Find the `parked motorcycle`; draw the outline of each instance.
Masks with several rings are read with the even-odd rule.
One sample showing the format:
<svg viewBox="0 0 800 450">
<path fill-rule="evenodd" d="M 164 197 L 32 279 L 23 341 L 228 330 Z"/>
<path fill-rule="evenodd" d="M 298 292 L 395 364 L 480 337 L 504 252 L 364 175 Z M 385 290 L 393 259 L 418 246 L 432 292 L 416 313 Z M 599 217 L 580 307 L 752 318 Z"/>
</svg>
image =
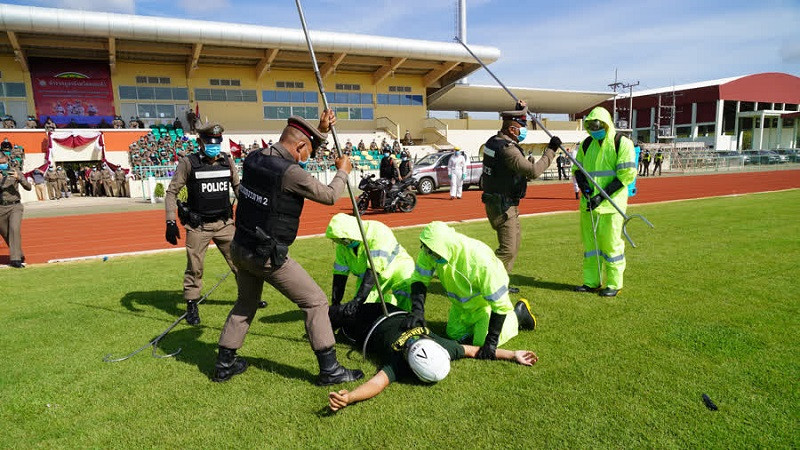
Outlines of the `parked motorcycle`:
<svg viewBox="0 0 800 450">
<path fill-rule="evenodd" d="M 410 177 L 393 185 L 390 184 L 389 180 L 381 178 L 375 178 L 375 174 L 364 174 L 358 186 L 362 192 L 357 199 L 357 205 L 360 214 L 364 214 L 368 209 L 371 203 L 373 209 L 389 212 L 394 212 L 398 210 L 404 212 L 410 212 L 414 209 L 417 199 L 416 194 L 410 190 L 414 184 L 414 179 Z"/>
</svg>

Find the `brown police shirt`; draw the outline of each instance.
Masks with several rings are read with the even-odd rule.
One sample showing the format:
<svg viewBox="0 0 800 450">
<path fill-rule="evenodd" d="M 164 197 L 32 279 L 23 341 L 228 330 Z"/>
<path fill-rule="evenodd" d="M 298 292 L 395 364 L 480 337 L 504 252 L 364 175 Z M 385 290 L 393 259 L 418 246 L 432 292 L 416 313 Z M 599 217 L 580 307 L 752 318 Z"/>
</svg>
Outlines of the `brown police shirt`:
<svg viewBox="0 0 800 450">
<path fill-rule="evenodd" d="M 25 189 L 29 191 L 33 188 L 22 172 L 16 169 L 11 169 L 0 172 L 0 200 L 4 203 L 12 203 L 19 202 L 21 198 L 18 187 L 20 184 Z"/>
<path fill-rule="evenodd" d="M 515 148 L 502 152 L 502 161 L 509 169 L 516 173 L 527 177 L 538 178 L 551 164 L 555 157 L 555 152 L 551 149 L 547 148 L 542 157 L 538 159 L 535 163 L 531 163 L 521 152 L 517 150 L 516 142 L 502 132 L 498 132 L 498 136 L 506 141 L 506 147 L 511 146 Z"/>
<path fill-rule="evenodd" d="M 281 189 L 287 192 L 291 192 L 313 201 L 327 205 L 333 205 L 338 199 L 346 186 L 347 172 L 339 169 L 329 185 L 323 184 L 298 165 L 292 165 L 286 171 L 283 176 Z M 275 143 L 270 148 L 260 150 L 265 155 L 279 156 L 290 161 L 294 161 L 294 157 L 289 152 L 281 143 Z"/>
</svg>

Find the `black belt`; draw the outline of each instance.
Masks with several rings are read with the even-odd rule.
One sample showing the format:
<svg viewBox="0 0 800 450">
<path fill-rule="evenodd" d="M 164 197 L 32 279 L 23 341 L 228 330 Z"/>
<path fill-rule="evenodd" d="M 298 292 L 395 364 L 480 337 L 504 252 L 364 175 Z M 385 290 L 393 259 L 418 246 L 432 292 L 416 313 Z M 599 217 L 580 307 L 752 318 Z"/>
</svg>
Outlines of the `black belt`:
<svg viewBox="0 0 800 450">
<path fill-rule="evenodd" d="M 228 215 L 226 214 L 222 215 L 213 217 L 206 217 L 200 216 L 200 219 L 202 223 L 211 223 L 219 221 L 224 221 L 228 219 Z"/>
<path fill-rule="evenodd" d="M 1 200 L 0 205 L 4 206 L 8 206 L 18 204 L 22 202 L 19 200 L 15 200 L 17 201 L 2 201 Z"/>
</svg>

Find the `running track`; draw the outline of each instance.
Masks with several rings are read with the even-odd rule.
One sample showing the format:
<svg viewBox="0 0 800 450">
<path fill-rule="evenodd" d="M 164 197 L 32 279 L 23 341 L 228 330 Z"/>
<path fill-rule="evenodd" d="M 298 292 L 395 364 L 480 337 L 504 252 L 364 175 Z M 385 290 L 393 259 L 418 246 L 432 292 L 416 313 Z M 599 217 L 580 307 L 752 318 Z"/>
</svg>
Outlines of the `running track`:
<svg viewBox="0 0 800 450">
<path fill-rule="evenodd" d="M 22 224 L 23 248 L 28 264 L 44 263 L 50 260 L 119 253 L 175 248 L 165 241 L 164 212 L 151 210 L 119 213 L 108 213 L 24 219 Z M 639 194 L 629 202 L 634 204 L 800 188 L 800 170 L 783 170 L 778 171 L 651 178 L 638 178 Z M 442 191 L 426 196 L 419 196 L 415 210 L 410 213 L 367 213 L 364 218 L 379 220 L 392 227 L 423 224 L 434 220 L 453 221 L 485 218 L 485 213 L 480 198 L 480 190 L 467 190 L 461 200 L 450 202 L 448 191 Z M 520 214 L 575 210 L 576 206 L 572 185 L 567 183 L 529 185 L 527 198 L 520 203 Z M 307 201 L 301 221 L 300 235 L 323 234 L 331 215 L 351 211 L 349 199 L 345 197 L 331 207 Z M 0 264 L 8 262 L 8 247 L 0 239 Z M 177 248 L 184 246 L 181 240 Z"/>
</svg>

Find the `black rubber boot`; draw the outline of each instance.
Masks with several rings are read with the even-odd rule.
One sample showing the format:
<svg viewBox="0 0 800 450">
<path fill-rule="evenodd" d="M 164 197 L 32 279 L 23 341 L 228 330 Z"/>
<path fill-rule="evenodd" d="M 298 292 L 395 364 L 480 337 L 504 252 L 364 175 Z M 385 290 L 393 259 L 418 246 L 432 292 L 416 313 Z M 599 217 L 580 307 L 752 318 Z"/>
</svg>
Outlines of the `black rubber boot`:
<svg viewBox="0 0 800 450">
<path fill-rule="evenodd" d="M 519 329 L 524 330 L 535 330 L 537 323 L 535 316 L 531 313 L 530 307 L 526 299 L 522 299 L 517 302 L 514 308 L 515 315 L 517 316 Z"/>
<path fill-rule="evenodd" d="M 616 296 L 619 291 L 619 290 L 614 289 L 610 288 L 606 288 L 602 289 L 599 293 L 600 296 L 605 297 L 616 297 Z"/>
<path fill-rule="evenodd" d="M 198 309 L 197 300 L 188 300 L 187 305 L 186 322 L 191 325 L 197 325 L 201 322 Z"/>
<path fill-rule="evenodd" d="M 517 287 L 512 286 L 508 286 L 508 292 L 512 294 L 516 294 L 520 292 L 520 289 Z"/>
<path fill-rule="evenodd" d="M 588 286 L 584 284 L 585 285 L 578 286 L 573 289 L 573 291 L 578 292 L 585 293 L 598 292 L 599 288 L 593 288 Z"/>
<path fill-rule="evenodd" d="M 337 361 L 335 349 L 333 347 L 320 351 L 315 351 L 318 360 L 320 371 L 316 384 L 320 386 L 324 386 L 342 383 L 361 379 L 364 375 L 362 371 L 357 369 L 352 370 L 344 367 Z"/>
<path fill-rule="evenodd" d="M 9 264 L 11 267 L 16 268 L 23 268 L 25 267 L 22 260 L 11 260 Z"/>
<path fill-rule="evenodd" d="M 261 309 L 266 308 L 268 303 L 262 300 L 258 302 L 258 308 Z"/>
<path fill-rule="evenodd" d="M 234 376 L 243 373 L 247 368 L 248 364 L 246 360 L 236 356 L 236 350 L 227 348 L 220 346 L 218 350 L 218 357 L 215 366 L 215 372 L 212 381 L 217 382 L 223 382 L 228 380 Z"/>
</svg>

